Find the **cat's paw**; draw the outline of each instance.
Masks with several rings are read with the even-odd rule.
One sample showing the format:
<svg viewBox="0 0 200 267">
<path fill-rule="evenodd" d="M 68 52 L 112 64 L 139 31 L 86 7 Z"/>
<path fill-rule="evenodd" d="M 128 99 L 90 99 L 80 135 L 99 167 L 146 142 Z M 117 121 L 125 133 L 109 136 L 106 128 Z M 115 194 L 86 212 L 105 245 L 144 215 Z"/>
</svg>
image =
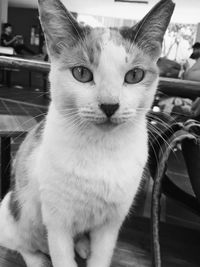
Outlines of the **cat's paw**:
<svg viewBox="0 0 200 267">
<path fill-rule="evenodd" d="M 78 254 L 82 259 L 86 259 L 89 258 L 90 254 L 90 242 L 86 235 L 82 236 L 80 239 L 79 238 L 75 244 L 75 249 Z"/>
</svg>

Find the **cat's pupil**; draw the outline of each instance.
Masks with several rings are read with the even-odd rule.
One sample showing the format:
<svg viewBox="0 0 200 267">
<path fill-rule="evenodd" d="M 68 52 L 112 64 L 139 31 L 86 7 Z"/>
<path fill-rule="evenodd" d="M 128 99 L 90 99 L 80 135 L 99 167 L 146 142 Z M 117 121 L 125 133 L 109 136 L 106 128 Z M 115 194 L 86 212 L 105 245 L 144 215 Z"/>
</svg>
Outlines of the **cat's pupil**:
<svg viewBox="0 0 200 267">
<path fill-rule="evenodd" d="M 133 78 L 134 79 L 136 75 L 136 72 L 138 71 L 134 70 L 133 70 L 132 74 Z"/>
<path fill-rule="evenodd" d="M 85 72 L 84 68 L 79 67 L 78 70 L 79 74 L 81 77 L 84 76 L 84 72 Z"/>
</svg>

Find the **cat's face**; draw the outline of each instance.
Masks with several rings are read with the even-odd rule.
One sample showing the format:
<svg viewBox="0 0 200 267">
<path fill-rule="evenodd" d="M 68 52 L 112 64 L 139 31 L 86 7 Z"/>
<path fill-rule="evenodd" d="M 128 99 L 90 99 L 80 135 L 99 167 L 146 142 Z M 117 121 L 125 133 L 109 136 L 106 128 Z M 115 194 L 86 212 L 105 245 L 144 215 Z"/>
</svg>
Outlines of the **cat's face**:
<svg viewBox="0 0 200 267">
<path fill-rule="evenodd" d="M 125 123 L 136 123 L 143 116 L 151 106 L 157 85 L 158 69 L 156 64 L 160 54 L 162 39 L 170 18 L 173 8 L 172 0 L 166 1 L 161 1 L 161 4 L 154 8 L 153 14 L 149 15 L 133 28 L 125 29 L 93 29 L 89 27 L 81 27 L 58 0 L 40 0 L 40 13 L 52 63 L 52 67 L 50 77 L 52 92 L 52 98 L 57 109 L 65 118 L 85 122 L 96 126 L 102 128 L 108 127 L 112 128 Z"/>
</svg>

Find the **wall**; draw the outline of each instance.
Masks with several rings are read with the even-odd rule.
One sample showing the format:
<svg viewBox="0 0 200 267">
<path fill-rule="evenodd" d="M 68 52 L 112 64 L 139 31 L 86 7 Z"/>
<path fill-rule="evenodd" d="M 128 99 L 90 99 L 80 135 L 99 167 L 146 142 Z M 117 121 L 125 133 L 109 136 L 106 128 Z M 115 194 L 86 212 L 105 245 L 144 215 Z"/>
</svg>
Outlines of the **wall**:
<svg viewBox="0 0 200 267">
<path fill-rule="evenodd" d="M 200 42 L 200 23 L 198 23 L 197 31 L 196 42 Z"/>
<path fill-rule="evenodd" d="M 1 24 L 7 22 L 7 16 L 8 4 L 8 0 L 4 0 L 2 1 L 0 0 L 0 36 L 1 34 L 2 29 Z"/>
<path fill-rule="evenodd" d="M 12 24 L 13 26 L 13 34 L 18 34 L 23 36 L 24 37 L 24 41 L 27 46 L 32 49 L 36 52 L 38 52 L 39 49 L 38 46 L 34 46 L 30 45 L 30 35 L 31 27 L 35 25 L 35 26 L 39 27 L 38 13 L 37 9 L 29 8 L 23 8 L 13 7 L 9 7 L 8 10 L 8 22 Z"/>
<path fill-rule="evenodd" d="M 112 17 L 118 17 L 136 20 L 140 19 L 158 0 L 149 0 L 149 4 L 135 4 L 114 2 L 114 0 L 60 0 L 65 4 L 69 10 L 79 13 Z M 172 18 L 172 22 L 189 23 L 200 23 L 200 0 L 173 0 L 176 4 L 175 12 Z M 16 6 L 33 7 L 37 8 L 37 0 L 9 0 L 9 5 Z"/>
</svg>

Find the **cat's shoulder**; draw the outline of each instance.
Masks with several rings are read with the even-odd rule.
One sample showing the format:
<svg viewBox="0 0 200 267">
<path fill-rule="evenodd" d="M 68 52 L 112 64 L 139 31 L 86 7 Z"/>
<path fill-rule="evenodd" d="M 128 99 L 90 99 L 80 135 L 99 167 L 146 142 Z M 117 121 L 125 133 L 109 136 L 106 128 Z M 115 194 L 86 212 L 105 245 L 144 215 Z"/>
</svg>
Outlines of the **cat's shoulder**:
<svg viewBox="0 0 200 267">
<path fill-rule="evenodd" d="M 35 148 L 41 143 L 42 139 L 43 132 L 45 124 L 45 119 L 43 119 L 43 120 L 36 124 L 32 130 L 27 134 L 19 149 L 17 154 L 17 158 L 27 157 L 27 156 L 31 154 L 31 153 L 34 149 Z"/>
</svg>

